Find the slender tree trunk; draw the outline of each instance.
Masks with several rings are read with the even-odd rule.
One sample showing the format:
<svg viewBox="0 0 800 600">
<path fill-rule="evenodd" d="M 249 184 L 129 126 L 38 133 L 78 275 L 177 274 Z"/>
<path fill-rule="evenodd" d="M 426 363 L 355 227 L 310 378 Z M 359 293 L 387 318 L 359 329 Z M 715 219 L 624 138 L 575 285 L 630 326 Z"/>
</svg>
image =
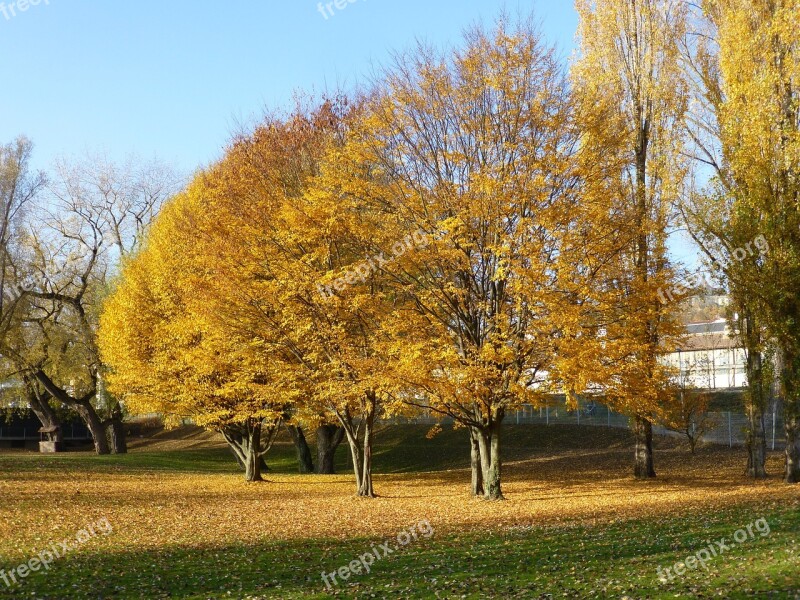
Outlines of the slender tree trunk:
<svg viewBox="0 0 800 600">
<path fill-rule="evenodd" d="M 792 484 L 800 482 L 800 440 L 798 438 L 798 429 L 800 429 L 800 355 L 795 354 L 793 347 L 787 343 L 782 349 L 782 365 L 781 369 L 783 382 L 783 407 L 785 442 L 785 459 L 784 482 Z"/>
<path fill-rule="evenodd" d="M 375 417 L 374 402 L 373 398 L 373 408 L 369 410 L 365 418 L 363 449 L 362 472 L 361 480 L 357 495 L 364 497 L 375 497 L 372 475 L 372 441 L 374 430 L 374 421 Z"/>
<path fill-rule="evenodd" d="M 296 451 L 298 462 L 298 469 L 301 474 L 314 473 L 314 468 L 311 451 L 308 445 L 303 431 L 301 427 L 287 424 L 287 428 L 293 440 Z"/>
<path fill-rule="evenodd" d="M 357 426 L 349 409 L 335 412 L 344 430 L 350 448 L 356 482 L 357 496 L 366 497 L 375 497 L 372 478 L 372 442 L 375 417 L 376 417 L 377 400 L 374 393 L 370 392 L 365 395 L 361 414 Z"/>
<path fill-rule="evenodd" d="M 637 479 L 643 479 L 652 478 L 656 476 L 653 459 L 652 430 L 652 424 L 648 418 L 637 414 L 634 419 L 635 451 L 635 455 L 634 474 Z"/>
<path fill-rule="evenodd" d="M 785 465 L 784 482 L 792 484 L 800 482 L 800 439 L 798 436 L 798 429 L 800 425 L 800 420 L 796 414 L 792 414 L 784 406 L 784 428 L 786 441 L 785 456 Z"/>
<path fill-rule="evenodd" d="M 471 486 L 470 490 L 473 497 L 481 497 L 484 495 L 483 476 L 483 471 L 479 439 L 481 432 L 475 427 L 469 427 L 470 439 L 470 447 L 471 451 L 470 455 L 471 473 Z"/>
<path fill-rule="evenodd" d="M 362 487 L 362 483 L 361 479 L 363 474 L 361 462 L 361 449 L 359 440 L 352 438 L 348 433 L 347 437 L 350 450 L 353 469 L 356 481 L 357 496 Z"/>
<path fill-rule="evenodd" d="M 345 432 L 343 428 L 332 424 L 327 424 L 319 426 L 316 431 L 317 447 L 317 474 L 335 474 L 335 452 L 344 437 Z"/>
<path fill-rule="evenodd" d="M 750 477 L 761 480 L 767 476 L 765 468 L 766 454 L 766 437 L 764 423 L 764 413 L 766 401 L 764 373 L 761 350 L 761 333 L 749 307 L 741 307 L 739 323 L 739 330 L 744 332 L 744 341 L 746 348 L 746 367 L 748 382 L 748 388 L 745 399 L 745 409 L 748 419 L 748 428 L 746 436 L 746 447 L 748 458 L 746 473 Z"/>
</svg>

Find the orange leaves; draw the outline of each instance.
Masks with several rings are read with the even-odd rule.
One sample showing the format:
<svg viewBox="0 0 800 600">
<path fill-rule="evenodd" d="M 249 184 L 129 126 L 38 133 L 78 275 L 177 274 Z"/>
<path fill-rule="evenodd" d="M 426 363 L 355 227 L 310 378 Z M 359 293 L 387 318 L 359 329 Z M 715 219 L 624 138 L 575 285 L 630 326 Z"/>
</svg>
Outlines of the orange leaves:
<svg viewBox="0 0 800 600">
<path fill-rule="evenodd" d="M 492 30 L 474 29 L 466 34 L 463 49 L 440 53 L 421 47 L 386 72 L 383 88 L 352 106 L 340 98 L 298 107 L 290 116 L 270 116 L 250 134 L 234 140 L 225 157 L 176 198 L 153 229 L 148 247 L 130 264 L 105 316 L 104 351 L 113 368 L 112 386 L 147 399 L 162 397 L 160 406 L 239 415 L 263 407 L 292 409 L 310 415 L 359 406 L 366 394 L 376 393 L 387 410 L 398 411 L 418 403 L 473 416 L 494 414 L 532 396 L 531 384 L 549 372 L 553 385 L 580 390 L 612 377 L 612 369 L 600 363 L 603 352 L 626 357 L 640 349 L 609 336 L 629 279 L 625 278 L 631 212 L 615 204 L 626 185 L 617 169 L 625 152 L 578 119 L 565 74 L 532 28 L 499 21 Z M 612 332 L 628 341 L 621 325 Z M 625 316 L 624 327 L 640 316 Z M 417 235 L 426 243 L 407 243 Z"/>
</svg>

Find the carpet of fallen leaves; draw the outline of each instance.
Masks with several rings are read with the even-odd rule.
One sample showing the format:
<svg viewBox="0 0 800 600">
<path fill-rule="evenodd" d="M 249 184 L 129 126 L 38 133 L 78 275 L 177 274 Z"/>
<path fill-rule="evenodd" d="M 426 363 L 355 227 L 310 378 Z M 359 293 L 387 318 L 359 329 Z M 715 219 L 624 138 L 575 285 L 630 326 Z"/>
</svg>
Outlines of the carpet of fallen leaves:
<svg viewBox="0 0 800 600">
<path fill-rule="evenodd" d="M 777 476 L 760 483 L 742 477 L 742 450 L 704 449 L 696 458 L 677 448 L 668 448 L 657 455 L 658 480 L 637 483 L 629 474 L 630 453 L 624 447 L 599 450 L 568 450 L 509 461 L 504 468 L 506 502 L 488 502 L 471 499 L 466 492 L 470 473 L 463 469 L 424 473 L 384 474 L 375 476 L 376 499 L 356 499 L 351 475 L 313 476 L 270 474 L 264 483 L 246 484 L 238 473 L 182 472 L 171 470 L 126 469 L 107 462 L 103 468 L 85 470 L 63 461 L 63 467 L 14 470 L 13 460 L 0 461 L 0 553 L 8 562 L 30 556 L 33 551 L 74 534 L 87 523 L 106 517 L 114 528 L 113 534 L 91 542 L 97 551 L 147 550 L 174 544 L 199 548 L 286 540 L 364 538 L 380 540 L 423 518 L 428 520 L 439 535 L 489 529 L 494 530 L 581 524 L 598 525 L 634 518 L 691 517 L 736 505 L 766 506 L 798 499 L 797 487 L 784 485 Z M 781 471 L 782 455 L 772 452 L 767 469 L 773 474 Z M 142 446 L 133 452 L 153 451 L 153 447 Z"/>
</svg>

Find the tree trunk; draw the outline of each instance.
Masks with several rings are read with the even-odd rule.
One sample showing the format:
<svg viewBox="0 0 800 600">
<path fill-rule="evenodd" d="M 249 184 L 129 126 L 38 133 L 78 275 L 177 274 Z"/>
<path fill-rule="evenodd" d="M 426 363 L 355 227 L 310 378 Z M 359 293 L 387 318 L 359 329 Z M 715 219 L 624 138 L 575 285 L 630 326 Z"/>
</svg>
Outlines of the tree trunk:
<svg viewBox="0 0 800 600">
<path fill-rule="evenodd" d="M 363 452 L 362 469 L 362 475 L 360 484 L 357 495 L 364 497 L 375 497 L 372 475 L 372 441 L 374 430 L 374 421 L 375 417 L 374 404 L 373 398 L 373 408 L 369 409 L 365 416 L 364 439 L 362 448 Z"/>
<path fill-rule="evenodd" d="M 25 377 L 25 382 L 27 393 L 27 400 L 32 410 L 37 417 L 43 427 L 49 428 L 56 427 L 57 431 L 53 434 L 51 439 L 60 445 L 63 444 L 63 434 L 61 421 L 49 403 L 50 396 L 47 392 L 42 393 L 35 387 L 35 383 Z"/>
<path fill-rule="evenodd" d="M 245 467 L 245 481 L 250 482 L 264 481 L 261 475 L 264 464 L 264 455 L 269 449 L 273 442 L 281 421 L 277 419 L 266 426 L 267 439 L 266 444 L 262 439 L 264 432 L 264 419 L 249 419 L 243 423 L 224 426 L 221 431 L 227 442 L 237 458 L 238 463 Z"/>
<path fill-rule="evenodd" d="M 477 428 L 469 427 L 471 453 L 470 457 L 471 471 L 471 486 L 470 490 L 473 497 L 481 497 L 484 495 L 483 476 L 479 438 L 482 434 Z"/>
<path fill-rule="evenodd" d="M 748 425 L 748 430 L 746 436 L 746 448 L 748 453 L 747 476 L 757 479 L 763 479 L 767 477 L 765 468 L 766 454 L 766 438 L 763 413 L 759 406 L 751 405 L 747 407 Z"/>
<path fill-rule="evenodd" d="M 261 474 L 261 421 L 256 421 L 247 430 L 249 448 L 245 455 L 245 481 L 250 482 L 263 481 Z"/>
<path fill-rule="evenodd" d="M 126 431 L 123 419 L 122 409 L 119 402 L 115 402 L 115 406 L 112 410 L 111 416 L 107 421 L 107 423 L 111 445 L 111 452 L 114 454 L 123 454 L 127 453 Z"/>
<path fill-rule="evenodd" d="M 753 317 L 752 311 L 745 307 L 740 311 L 739 330 L 745 333 L 743 337 L 746 348 L 746 373 L 748 380 L 748 387 L 745 398 L 745 409 L 748 419 L 748 430 L 746 434 L 746 447 L 748 459 L 746 472 L 748 476 L 757 479 L 762 479 L 767 477 L 765 468 L 766 454 L 766 437 L 764 425 L 764 413 L 766 402 L 763 361 L 761 351 L 761 331 Z"/>
<path fill-rule="evenodd" d="M 81 401 L 74 405 L 75 409 L 84 421 L 93 438 L 96 453 L 99 455 L 105 455 L 110 454 L 110 448 L 106 434 L 106 429 L 94 408 L 89 401 Z"/>
<path fill-rule="evenodd" d="M 354 472 L 356 479 L 357 496 L 364 497 L 375 497 L 372 478 L 372 442 L 377 403 L 376 394 L 369 392 L 364 396 L 362 411 L 357 426 L 348 407 L 345 411 L 336 410 L 336 414 L 345 432 L 350 449 Z"/>
<path fill-rule="evenodd" d="M 784 428 L 786 446 L 785 453 L 784 482 L 791 484 L 800 482 L 800 451 L 798 433 L 800 426 L 800 405 L 797 401 L 800 397 L 800 355 L 796 354 L 792 345 L 788 344 L 782 347 L 782 354 L 783 404 Z"/>
<path fill-rule="evenodd" d="M 361 453 L 360 442 L 357 436 L 351 436 L 349 432 L 347 432 L 347 439 L 350 450 L 353 469 L 356 480 L 357 496 L 362 488 L 362 483 L 361 479 L 363 474 L 361 462 Z"/>
<path fill-rule="evenodd" d="M 501 470 L 500 437 L 501 426 L 504 415 L 502 409 L 498 409 L 479 431 L 477 436 L 480 456 L 484 493 L 483 497 L 487 500 L 504 500 L 501 485 Z"/>
<path fill-rule="evenodd" d="M 784 428 L 786 440 L 785 457 L 785 465 L 784 482 L 792 484 L 800 482 L 800 440 L 798 437 L 798 429 L 800 425 L 800 420 L 796 414 L 790 414 L 785 405 L 784 410 Z"/>
<path fill-rule="evenodd" d="M 308 445 L 303 431 L 301 427 L 287 424 L 287 428 L 293 440 L 295 446 L 298 462 L 299 473 L 303 474 L 314 473 L 314 468 L 311 451 Z"/>
<path fill-rule="evenodd" d="M 91 399 L 96 395 L 96 378 L 90 391 L 81 398 L 75 398 L 53 382 L 41 368 L 32 375 L 54 399 L 74 409 L 84 421 L 93 437 L 96 454 L 101 455 L 110 454 L 110 450 L 105 427 L 91 403 Z"/>
<path fill-rule="evenodd" d="M 344 437 L 345 432 L 343 428 L 332 424 L 328 424 L 319 426 L 316 431 L 317 447 L 317 474 L 335 474 L 335 452 Z"/>
<path fill-rule="evenodd" d="M 637 414 L 634 419 L 635 449 L 635 457 L 634 474 L 637 479 L 644 479 L 656 477 L 653 460 L 652 431 L 652 424 L 648 418 Z"/>
</svg>

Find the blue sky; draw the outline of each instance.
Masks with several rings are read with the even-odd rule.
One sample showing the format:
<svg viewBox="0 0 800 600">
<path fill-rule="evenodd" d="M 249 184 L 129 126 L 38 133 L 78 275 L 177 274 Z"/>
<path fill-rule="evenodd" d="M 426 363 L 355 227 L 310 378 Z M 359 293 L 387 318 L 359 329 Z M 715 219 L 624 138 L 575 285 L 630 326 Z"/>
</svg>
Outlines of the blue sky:
<svg viewBox="0 0 800 600">
<path fill-rule="evenodd" d="M 35 166 L 47 169 L 55 157 L 101 151 L 116 159 L 133 153 L 145 157 L 158 156 L 187 173 L 218 158 L 238 122 L 249 123 L 263 113 L 263 109 L 288 106 L 294 90 L 325 90 L 364 81 L 375 66 L 388 61 L 392 51 L 408 48 L 418 38 L 440 45 L 458 44 L 462 29 L 477 21 L 492 21 L 504 7 L 511 13 L 534 11 L 545 35 L 569 56 L 577 23 L 571 0 L 542 1 L 458 0 L 356 0 L 323 16 L 316 0 L 162 0 L 44 0 L 22 12 L 13 0 L 0 0 L 0 56 L 3 63 L 3 92 L 0 96 L 0 141 L 9 141 L 22 132 L 35 142 Z"/>
<path fill-rule="evenodd" d="M 320 12 L 318 0 L 43 0 L 21 12 L 17 0 L 0 0 L 0 55 L 3 89 L 0 95 L 0 143 L 24 133 L 35 142 L 34 167 L 48 169 L 57 157 L 99 152 L 119 161 L 132 154 L 146 158 L 159 157 L 187 174 L 217 159 L 239 123 L 250 124 L 266 110 L 290 106 L 295 90 L 322 91 L 364 82 L 375 68 L 389 61 L 393 51 L 407 49 L 419 39 L 442 46 L 459 44 L 462 30 L 478 21 L 491 22 L 503 11 L 535 15 L 547 40 L 557 46 L 566 61 L 573 49 L 577 18 L 571 0 L 357 0 Z M 675 256 L 691 264 L 697 251 L 677 235 L 670 243 Z"/>
</svg>

